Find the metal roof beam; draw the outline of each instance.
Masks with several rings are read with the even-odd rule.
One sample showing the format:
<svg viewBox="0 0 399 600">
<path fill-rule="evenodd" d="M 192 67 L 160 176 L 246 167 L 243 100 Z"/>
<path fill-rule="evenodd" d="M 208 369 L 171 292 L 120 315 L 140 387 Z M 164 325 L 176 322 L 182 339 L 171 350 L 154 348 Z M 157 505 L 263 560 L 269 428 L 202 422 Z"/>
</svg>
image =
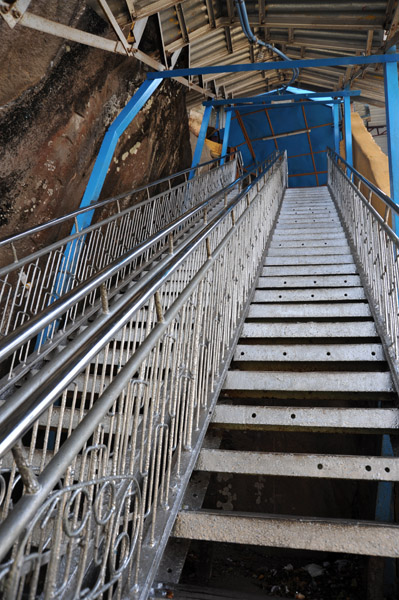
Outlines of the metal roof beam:
<svg viewBox="0 0 399 600">
<path fill-rule="evenodd" d="M 238 111 L 250 108 L 261 108 L 269 110 L 273 109 L 290 108 L 298 106 L 314 106 L 320 104 L 341 104 L 342 100 L 338 99 L 332 100 L 326 100 L 318 99 L 320 100 L 308 101 L 300 101 L 291 103 L 271 104 L 257 104 L 226 107 L 225 110 L 226 112 L 233 111 Z"/>
<path fill-rule="evenodd" d="M 302 69 L 307 68 L 327 67 L 368 64 L 373 64 L 399 62 L 399 54 L 388 54 L 384 55 L 358 56 L 346 56 L 318 59 L 288 60 L 278 61 L 278 70 L 286 70 L 296 68 Z M 147 73 L 147 78 L 151 79 L 164 78 L 172 78 L 178 76 L 188 76 L 202 74 L 235 73 L 250 71 L 267 71 L 276 69 L 276 62 L 261 62 L 263 63 L 230 65 L 210 66 L 206 67 L 182 69 L 159 72 L 153 72 Z"/>
<path fill-rule="evenodd" d="M 181 4 L 175 4 L 175 8 L 181 34 L 184 43 L 188 43 L 189 41 L 189 37 L 185 21 L 183 10 Z"/>
<path fill-rule="evenodd" d="M 359 31 L 376 30 L 383 30 L 384 18 L 371 16 L 366 14 L 358 17 L 346 16 L 334 13 L 333 17 L 330 13 L 326 15 L 302 15 L 298 14 L 273 16 L 267 16 L 264 21 L 254 18 L 249 15 L 249 22 L 252 27 L 261 27 L 285 29 L 291 28 L 298 29 L 319 29 L 337 31 L 351 31 L 355 30 Z M 222 17 L 217 19 L 217 23 L 223 26 L 223 24 L 240 24 L 239 19 L 234 17 L 232 22 L 230 18 Z"/>
<path fill-rule="evenodd" d="M 362 92 L 359 90 L 342 90 L 338 91 L 314 92 L 307 93 L 274 95 L 270 94 L 264 97 L 260 96 L 246 97 L 237 99 L 217 100 L 203 102 L 204 106 L 210 105 L 217 106 L 228 104 L 240 104 L 254 102 L 258 103 L 261 101 L 270 102 L 271 100 L 276 101 L 283 101 L 293 99 L 325 98 L 327 96 L 333 98 L 337 98 L 347 96 L 359 96 Z"/>
</svg>

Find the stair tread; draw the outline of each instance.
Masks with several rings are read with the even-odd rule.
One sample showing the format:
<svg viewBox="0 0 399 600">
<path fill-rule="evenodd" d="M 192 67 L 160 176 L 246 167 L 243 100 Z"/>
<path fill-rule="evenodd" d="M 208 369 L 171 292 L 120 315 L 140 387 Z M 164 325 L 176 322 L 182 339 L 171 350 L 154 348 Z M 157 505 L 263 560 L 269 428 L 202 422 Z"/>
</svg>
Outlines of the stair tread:
<svg viewBox="0 0 399 600">
<path fill-rule="evenodd" d="M 347 264 L 311 265 L 313 266 L 300 264 L 294 265 L 278 265 L 280 264 L 264 266 L 261 273 L 262 277 L 273 276 L 296 275 L 296 276 L 305 275 L 320 275 L 357 274 L 357 268 L 355 263 L 345 263 Z"/>
<path fill-rule="evenodd" d="M 359 286 L 357 287 L 314 288 L 294 289 L 280 289 L 276 290 L 270 289 L 256 289 L 253 299 L 253 303 L 262 302 L 264 303 L 269 302 L 293 302 L 302 301 L 300 302 L 326 301 L 365 300 L 365 296 L 363 288 Z"/>
<path fill-rule="evenodd" d="M 399 532 L 399 525 L 381 522 L 295 516 L 236 512 L 217 510 L 202 510 L 198 511 L 179 511 L 173 531 L 175 537 L 222 542 L 227 542 L 253 545 L 301 549 L 332 552 L 340 552 L 373 556 L 399 556 L 399 547 L 397 543 Z"/>
<path fill-rule="evenodd" d="M 279 427 L 342 429 L 357 429 L 374 431 L 379 430 L 399 430 L 399 408 L 346 408 L 336 407 L 332 408 L 320 407 L 298 407 L 252 406 L 236 404 L 219 404 L 215 408 L 212 418 L 213 423 L 219 425 L 242 425 Z"/>
<path fill-rule="evenodd" d="M 296 275 L 274 276 L 260 276 L 257 285 L 257 289 L 266 288 L 282 288 L 286 289 L 295 288 L 332 287 L 353 287 L 360 286 L 360 277 L 357 275 L 345 275 L 341 274 L 323 275 L 315 275 L 311 275 L 295 276 Z"/>
<path fill-rule="evenodd" d="M 222 390 L 267 391 L 285 391 L 289 392 L 300 391 L 325 392 L 392 392 L 394 388 L 390 372 L 345 372 L 341 371 L 331 372 L 310 372 L 256 371 L 230 370 L 227 374 Z"/>
<path fill-rule="evenodd" d="M 355 264 L 352 255 L 348 253 L 349 254 L 332 255 L 322 256 L 324 255 L 296 256 L 289 256 L 283 257 L 267 256 L 264 263 L 264 266 L 269 266 L 274 265 L 278 266 L 287 265 L 322 265 L 351 264 Z"/>
<path fill-rule="evenodd" d="M 337 338 L 341 337 L 345 338 L 358 337 L 376 337 L 377 333 L 375 327 L 374 322 L 370 321 L 366 322 L 317 322 L 307 321 L 309 322 L 289 323 L 244 323 L 241 335 L 242 338 L 324 338 Z"/>
<path fill-rule="evenodd" d="M 238 344 L 235 350 L 234 361 L 280 361 L 284 362 L 299 361 L 321 361 L 325 362 L 348 361 L 381 361 L 385 360 L 383 349 L 381 344 L 373 344 L 369 343 L 361 344 L 355 344 L 325 344 L 321 345 L 313 344 L 284 344 L 268 345 L 262 344 L 250 345 Z"/>
<path fill-rule="evenodd" d="M 281 452 L 263 452 L 211 449 L 202 449 L 195 468 L 200 471 L 254 475 L 274 476 L 366 480 L 399 481 L 399 458 L 387 457 L 332 454 Z"/>
</svg>

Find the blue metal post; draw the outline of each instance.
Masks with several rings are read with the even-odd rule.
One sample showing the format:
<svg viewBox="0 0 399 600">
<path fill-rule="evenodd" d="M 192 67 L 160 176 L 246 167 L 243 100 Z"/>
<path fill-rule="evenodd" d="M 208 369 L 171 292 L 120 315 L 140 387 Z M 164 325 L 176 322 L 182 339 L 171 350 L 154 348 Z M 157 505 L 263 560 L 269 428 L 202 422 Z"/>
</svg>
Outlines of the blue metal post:
<svg viewBox="0 0 399 600">
<path fill-rule="evenodd" d="M 388 152 L 390 183 L 390 196 L 395 203 L 399 205 L 399 116 L 398 112 L 399 102 L 399 97 L 398 74 L 397 63 L 386 63 L 384 66 L 384 81 L 387 131 Z M 397 234 L 399 231 L 399 218 L 395 216 L 394 230 Z M 387 53 L 396 53 L 396 46 L 393 46 Z"/>
<path fill-rule="evenodd" d="M 220 164 L 223 165 L 225 161 L 225 156 L 227 152 L 230 127 L 232 116 L 232 112 L 230 111 L 226 113 L 225 127 L 224 128 L 223 142 L 221 154 L 222 159 L 221 160 Z"/>
<path fill-rule="evenodd" d="M 162 80 L 158 79 L 153 81 L 146 80 L 119 114 L 106 132 L 82 199 L 80 207 L 88 206 L 99 198 L 117 143 L 120 137 L 153 93 L 159 86 Z M 54 302 L 63 292 L 69 290 L 69 281 L 74 277 L 81 250 L 74 247 L 82 245 L 82 239 L 67 243 L 50 300 L 50 303 Z M 80 231 L 91 224 L 94 210 L 77 216 L 77 224 Z M 36 347 L 40 347 L 50 334 L 50 328 L 46 328 L 42 335 L 36 342 Z M 71 234 L 77 233 L 75 224 L 72 229 Z"/>
<path fill-rule="evenodd" d="M 96 201 L 99 197 L 118 141 L 120 137 L 159 85 L 161 80 L 146 80 L 119 114 L 109 128 L 105 135 L 81 202 L 80 207 L 84 207 L 89 205 Z M 79 229 L 89 226 L 93 215 L 93 210 L 77 216 Z"/>
<path fill-rule="evenodd" d="M 350 166 L 353 166 L 352 137 L 351 120 L 351 116 L 350 97 L 345 95 L 344 100 L 344 118 L 345 146 L 346 160 Z M 347 175 L 350 176 L 350 172 L 347 168 Z"/>
<path fill-rule="evenodd" d="M 339 156 L 340 152 L 340 145 L 339 124 L 339 105 L 337 104 L 333 104 L 333 111 L 334 133 L 334 147 L 335 151 Z"/>
<path fill-rule="evenodd" d="M 207 106 L 205 109 L 198 138 L 196 146 L 192 163 L 192 168 L 195 168 L 199 163 L 201 158 L 202 152 L 206 137 L 209 122 L 212 109 L 212 106 Z M 189 180 L 194 177 L 195 170 L 190 172 Z"/>
</svg>

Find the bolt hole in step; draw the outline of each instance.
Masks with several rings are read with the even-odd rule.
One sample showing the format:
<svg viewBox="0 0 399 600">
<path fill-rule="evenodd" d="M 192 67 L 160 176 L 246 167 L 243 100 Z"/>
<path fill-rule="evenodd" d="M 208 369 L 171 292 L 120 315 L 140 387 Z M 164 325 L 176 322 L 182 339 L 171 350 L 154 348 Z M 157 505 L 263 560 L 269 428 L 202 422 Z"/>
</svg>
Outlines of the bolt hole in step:
<svg viewBox="0 0 399 600">
<path fill-rule="evenodd" d="M 321 470 L 323 469 L 323 464 L 319 463 L 317 466 L 318 469 Z"/>
<path fill-rule="evenodd" d="M 242 357 L 243 356 L 244 356 L 245 353 L 243 351 L 240 353 Z"/>
<path fill-rule="evenodd" d="M 172 573 L 173 571 L 173 569 L 169 567 L 167 570 L 168 573 Z"/>
<path fill-rule="evenodd" d="M 198 496 L 198 494 L 196 493 L 194 493 L 192 494 L 193 498 L 197 498 Z"/>
<path fill-rule="evenodd" d="M 385 472 L 389 473 L 390 472 L 390 468 L 388 467 L 386 467 L 385 470 Z"/>
<path fill-rule="evenodd" d="M 257 414 L 256 413 L 252 413 L 251 417 L 252 415 L 252 418 L 256 418 L 257 416 Z"/>
<path fill-rule="evenodd" d="M 331 353 L 329 352 L 326 353 L 327 356 L 331 356 Z"/>
<path fill-rule="evenodd" d="M 283 352 L 283 356 L 287 356 L 287 352 Z"/>
<path fill-rule="evenodd" d="M 296 418 L 296 414 L 291 414 L 291 419 L 295 419 Z"/>
<path fill-rule="evenodd" d="M 370 472 L 371 470 L 371 466 L 370 465 L 366 465 L 365 467 L 366 471 Z"/>
<path fill-rule="evenodd" d="M 372 351 L 371 354 L 373 356 L 377 355 L 376 354 L 376 352 Z"/>
<path fill-rule="evenodd" d="M 287 283 L 287 281 L 284 281 L 284 285 L 288 284 Z"/>
<path fill-rule="evenodd" d="M 347 297 L 348 294 L 346 293 L 345 292 L 344 297 Z"/>
</svg>

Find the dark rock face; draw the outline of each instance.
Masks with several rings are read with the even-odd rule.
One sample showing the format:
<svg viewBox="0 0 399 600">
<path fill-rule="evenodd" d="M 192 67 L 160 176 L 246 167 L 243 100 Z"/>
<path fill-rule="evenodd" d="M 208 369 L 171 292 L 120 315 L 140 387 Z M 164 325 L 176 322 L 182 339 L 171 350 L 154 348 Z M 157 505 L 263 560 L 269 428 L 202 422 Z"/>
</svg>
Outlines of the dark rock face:
<svg viewBox="0 0 399 600">
<path fill-rule="evenodd" d="M 0 238 L 78 208 L 106 129 L 145 79 L 146 67 L 133 58 L 128 58 L 25 30 L 35 37 L 35 51 L 30 58 L 25 45 L 26 67 L 29 72 L 29 61 L 36 65 L 37 45 L 42 45 L 42 50 L 48 61 L 47 69 L 38 82 L 43 65 L 31 76 L 35 84 L 13 99 L 13 93 L 21 91 L 26 83 L 26 72 L 9 90 L 9 96 L 0 113 Z M 191 158 L 188 124 L 185 102 L 185 90 L 180 84 L 170 81 L 161 85 L 120 139 L 100 197 L 115 195 L 189 166 Z M 79 15 L 77 27 L 98 34 L 106 30 L 106 23 L 89 8 Z M 49 243 L 67 231 L 57 231 L 44 239 L 38 235 L 23 249 L 23 253 L 35 249 L 45 241 Z M 0 60 L 6 60 L 12 55 L 13 32 L 9 31 L 0 51 Z M 7 71 L 0 75 L 0 85 L 10 76 Z M 71 15 L 76 19 L 76 10 L 70 9 Z M 58 51 L 55 47 L 54 39 L 58 44 Z"/>
</svg>

